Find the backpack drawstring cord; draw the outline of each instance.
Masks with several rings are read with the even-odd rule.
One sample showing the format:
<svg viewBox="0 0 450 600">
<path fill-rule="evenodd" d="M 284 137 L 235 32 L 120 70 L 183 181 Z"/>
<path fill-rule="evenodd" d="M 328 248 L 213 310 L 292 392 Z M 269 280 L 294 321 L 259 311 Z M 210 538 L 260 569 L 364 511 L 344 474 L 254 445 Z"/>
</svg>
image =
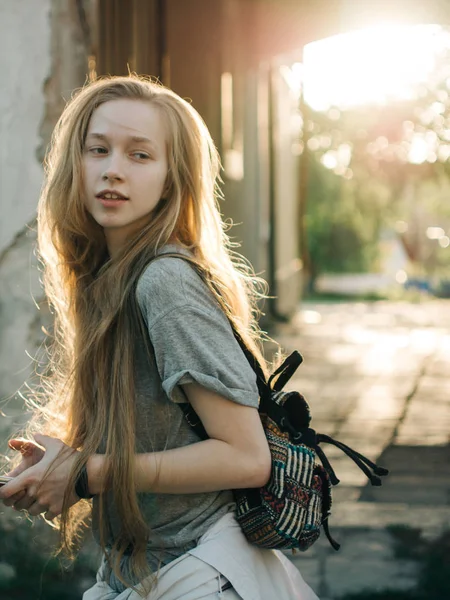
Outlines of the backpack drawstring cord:
<svg viewBox="0 0 450 600">
<path fill-rule="evenodd" d="M 322 442 L 333 445 L 343 451 L 348 457 L 352 459 L 355 463 L 365 474 L 373 486 L 381 486 L 381 481 L 380 476 L 386 476 L 389 472 L 386 468 L 380 467 L 363 455 L 343 443 L 336 440 L 325 434 L 317 434 L 317 445 L 315 449 L 322 461 L 324 467 L 328 470 L 331 466 L 322 449 L 320 453 L 318 444 Z M 332 468 L 330 473 L 330 479 L 333 485 L 336 485 L 332 476 L 338 481 Z M 323 463 L 323 457 L 325 457 L 327 465 Z M 370 473 L 369 466 L 373 471 L 375 473 Z"/>
</svg>

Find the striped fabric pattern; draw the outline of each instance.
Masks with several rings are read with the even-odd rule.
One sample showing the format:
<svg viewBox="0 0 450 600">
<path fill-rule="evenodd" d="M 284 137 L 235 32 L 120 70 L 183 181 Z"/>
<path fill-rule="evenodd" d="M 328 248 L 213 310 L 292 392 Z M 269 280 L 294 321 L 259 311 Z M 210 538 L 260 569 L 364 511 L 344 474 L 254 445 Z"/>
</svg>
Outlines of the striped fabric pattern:
<svg viewBox="0 0 450 600">
<path fill-rule="evenodd" d="M 235 490 L 237 505 L 237 519 L 248 540 L 259 546 L 272 549 L 291 549 L 306 550 L 319 538 L 321 525 L 326 515 L 323 510 L 323 493 L 330 495 L 330 487 L 327 473 L 322 466 L 316 462 L 316 454 L 313 449 L 302 443 L 296 443 L 291 440 L 288 432 L 282 430 L 275 420 L 266 415 L 261 415 L 272 458 L 272 470 L 270 479 L 266 486 L 254 491 L 254 495 L 248 494 L 249 490 L 244 490 L 240 495 L 239 490 Z M 282 406 L 289 393 L 272 392 L 272 400 Z M 328 507 L 332 501 L 329 495 Z"/>
</svg>

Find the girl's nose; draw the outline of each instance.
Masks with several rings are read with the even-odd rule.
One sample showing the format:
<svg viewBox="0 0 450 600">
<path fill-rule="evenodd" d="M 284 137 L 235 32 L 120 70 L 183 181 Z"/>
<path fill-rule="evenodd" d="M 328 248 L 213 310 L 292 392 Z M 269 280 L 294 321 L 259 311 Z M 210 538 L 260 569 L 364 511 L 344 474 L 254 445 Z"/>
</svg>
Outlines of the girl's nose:
<svg viewBox="0 0 450 600">
<path fill-rule="evenodd" d="M 105 164 L 105 169 L 102 175 L 102 180 L 123 180 L 123 169 L 121 165 L 120 159 L 117 155 L 113 156 L 111 155 L 110 159 L 106 165 Z"/>
<path fill-rule="evenodd" d="M 123 178 L 117 173 L 109 169 L 103 173 L 102 178 L 105 181 L 110 180 L 108 181 L 120 180 Z"/>
</svg>

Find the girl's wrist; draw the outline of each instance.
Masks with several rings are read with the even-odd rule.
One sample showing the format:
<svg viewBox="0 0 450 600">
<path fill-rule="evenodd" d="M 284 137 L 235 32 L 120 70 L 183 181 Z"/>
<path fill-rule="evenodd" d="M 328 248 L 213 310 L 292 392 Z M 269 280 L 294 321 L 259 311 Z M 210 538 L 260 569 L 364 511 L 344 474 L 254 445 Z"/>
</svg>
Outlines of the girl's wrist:
<svg viewBox="0 0 450 600">
<path fill-rule="evenodd" d="M 104 462 L 105 458 L 103 454 L 94 454 L 89 457 L 87 461 L 86 466 L 88 478 L 88 489 L 90 494 L 97 495 L 104 491 L 103 485 Z"/>
</svg>

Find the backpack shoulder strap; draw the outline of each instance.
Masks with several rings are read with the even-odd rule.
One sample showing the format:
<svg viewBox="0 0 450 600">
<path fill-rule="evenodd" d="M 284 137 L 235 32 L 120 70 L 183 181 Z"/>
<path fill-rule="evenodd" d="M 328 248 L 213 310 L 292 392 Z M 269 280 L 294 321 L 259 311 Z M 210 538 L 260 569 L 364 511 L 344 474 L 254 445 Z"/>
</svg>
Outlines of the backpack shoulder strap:
<svg viewBox="0 0 450 600">
<path fill-rule="evenodd" d="M 303 361 L 303 356 L 297 351 L 295 351 L 290 354 L 278 368 L 273 372 L 268 381 L 269 388 L 271 386 L 272 380 L 278 377 L 272 388 L 275 391 L 281 391 L 284 386 L 289 380 L 300 365 Z"/>
</svg>

